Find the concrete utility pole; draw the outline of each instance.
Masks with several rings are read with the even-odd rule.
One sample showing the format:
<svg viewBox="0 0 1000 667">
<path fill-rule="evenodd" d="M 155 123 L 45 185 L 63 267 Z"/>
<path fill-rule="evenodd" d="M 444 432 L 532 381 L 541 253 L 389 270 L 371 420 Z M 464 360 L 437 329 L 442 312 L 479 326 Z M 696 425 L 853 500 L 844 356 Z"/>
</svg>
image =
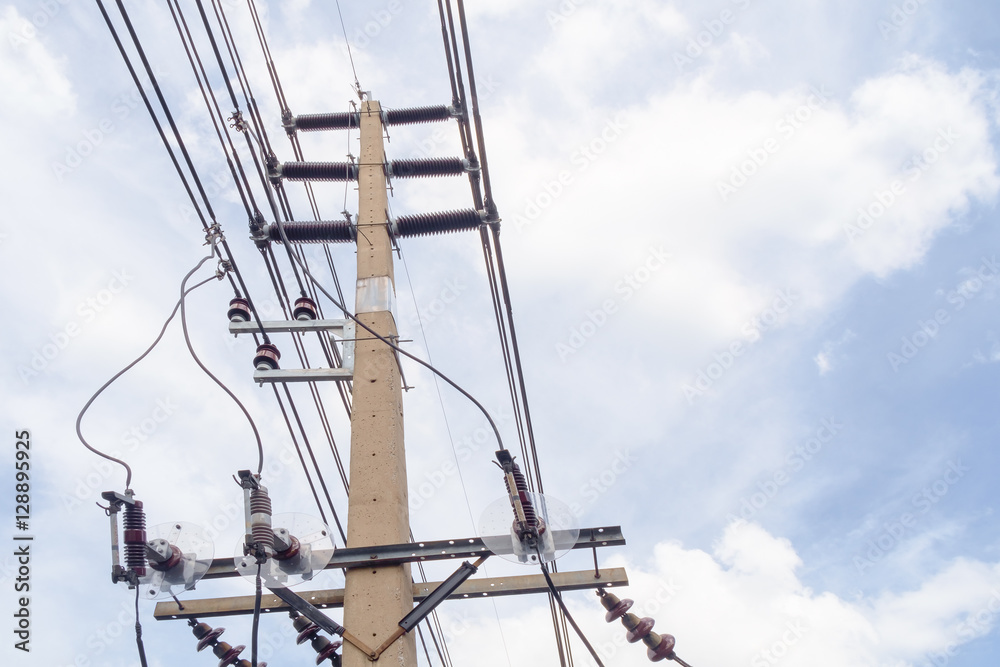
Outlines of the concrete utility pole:
<svg viewBox="0 0 1000 667">
<path fill-rule="evenodd" d="M 408 495 L 404 443 L 401 380 L 394 351 L 359 328 L 356 348 L 351 425 L 350 483 L 347 547 L 361 547 L 405 543 L 409 541 Z M 382 336 L 396 341 L 397 330 L 392 313 L 395 295 L 391 239 L 386 224 L 387 200 L 382 120 L 378 101 L 363 102 L 360 118 L 359 206 L 357 236 L 357 265 L 358 287 L 356 307 L 358 318 Z M 377 647 L 398 628 L 397 623 L 413 609 L 411 568 L 407 565 L 351 569 L 346 572 L 344 625 L 369 646 Z M 394 641 L 377 662 L 403 667 L 416 666 L 416 645 L 412 633 Z M 371 664 L 368 656 L 346 642 L 343 651 L 343 667 L 364 667 Z"/>
</svg>

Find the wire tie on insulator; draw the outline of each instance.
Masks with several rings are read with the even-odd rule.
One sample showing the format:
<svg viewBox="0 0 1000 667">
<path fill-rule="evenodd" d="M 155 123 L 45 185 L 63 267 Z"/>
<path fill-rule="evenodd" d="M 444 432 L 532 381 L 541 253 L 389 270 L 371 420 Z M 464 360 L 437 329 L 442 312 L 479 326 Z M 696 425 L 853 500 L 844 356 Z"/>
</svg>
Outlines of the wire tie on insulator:
<svg viewBox="0 0 1000 667">
<path fill-rule="evenodd" d="M 205 237 L 206 241 L 204 245 L 210 245 L 214 247 L 219 243 L 225 241 L 225 237 L 218 222 L 214 222 L 211 226 L 207 228 Z"/>
<path fill-rule="evenodd" d="M 245 132 L 247 125 L 242 115 L 242 112 L 237 108 L 229 119 L 231 121 L 232 121 L 230 126 L 240 132 Z"/>
<path fill-rule="evenodd" d="M 233 270 L 232 263 L 228 260 L 222 260 L 220 259 L 218 263 L 217 269 L 215 275 L 217 279 L 222 280 L 227 274 Z"/>
</svg>

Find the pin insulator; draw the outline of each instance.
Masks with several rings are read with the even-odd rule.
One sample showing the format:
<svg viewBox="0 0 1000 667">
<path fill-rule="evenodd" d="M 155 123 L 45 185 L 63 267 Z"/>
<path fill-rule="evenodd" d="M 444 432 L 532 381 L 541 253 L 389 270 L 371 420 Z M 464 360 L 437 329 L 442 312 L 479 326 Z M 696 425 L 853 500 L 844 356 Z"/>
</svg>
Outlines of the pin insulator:
<svg viewBox="0 0 1000 667">
<path fill-rule="evenodd" d="M 280 358 L 280 353 L 277 347 L 269 343 L 264 343 L 258 346 L 253 362 L 256 369 L 264 371 L 269 370 L 275 370 L 279 367 L 278 362 Z"/>
<path fill-rule="evenodd" d="M 123 513 L 123 537 L 126 567 L 140 577 L 146 576 L 146 524 L 142 501 L 135 501 L 134 504 L 127 504 Z"/>
<path fill-rule="evenodd" d="M 246 299 L 237 297 L 231 300 L 229 309 L 227 315 L 230 321 L 235 322 L 248 322 L 251 318 L 250 302 Z"/>
<path fill-rule="evenodd" d="M 314 301 L 307 297 L 300 297 L 294 302 L 293 317 L 297 320 L 314 320 L 318 319 L 318 310 Z"/>
</svg>

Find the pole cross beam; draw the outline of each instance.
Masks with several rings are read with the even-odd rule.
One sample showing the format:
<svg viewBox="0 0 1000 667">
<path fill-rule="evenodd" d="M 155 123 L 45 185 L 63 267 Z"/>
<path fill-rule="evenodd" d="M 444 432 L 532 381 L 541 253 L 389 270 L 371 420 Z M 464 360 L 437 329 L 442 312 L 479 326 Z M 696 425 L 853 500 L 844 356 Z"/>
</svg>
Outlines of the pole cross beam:
<svg viewBox="0 0 1000 667">
<path fill-rule="evenodd" d="M 326 569 L 347 569 L 377 565 L 397 565 L 408 562 L 476 558 L 486 555 L 504 555 L 513 553 L 513 548 L 500 552 L 489 549 L 481 537 L 444 540 L 365 547 L 336 549 Z M 581 529 L 573 549 L 585 549 L 622 546 L 626 543 L 620 526 L 607 526 Z M 203 579 L 235 577 L 240 575 L 235 568 L 234 558 L 215 558 Z M 495 546 L 502 540 L 498 537 L 487 540 Z M 563 531 L 554 531 L 558 534 Z"/>
<path fill-rule="evenodd" d="M 157 603 L 153 615 L 156 620 L 168 620 L 247 615 L 254 613 L 254 595 L 236 597 L 190 600 L 183 601 L 180 606 L 172 600 Z M 549 589 L 542 574 L 474 579 L 468 580 L 447 597 L 451 600 L 456 600 L 529 594 L 546 594 Z M 604 568 L 606 569 L 568 572 L 555 572 L 550 575 L 559 591 L 567 591 L 627 586 L 629 582 L 624 568 Z M 300 596 L 312 605 L 321 609 L 342 607 L 344 599 L 344 588 L 316 591 L 304 591 Z M 292 607 L 275 595 L 263 595 L 261 603 L 261 613 L 288 612 Z M 444 582 L 413 583 L 412 590 L 414 601 L 419 602 L 435 591 Z"/>
</svg>

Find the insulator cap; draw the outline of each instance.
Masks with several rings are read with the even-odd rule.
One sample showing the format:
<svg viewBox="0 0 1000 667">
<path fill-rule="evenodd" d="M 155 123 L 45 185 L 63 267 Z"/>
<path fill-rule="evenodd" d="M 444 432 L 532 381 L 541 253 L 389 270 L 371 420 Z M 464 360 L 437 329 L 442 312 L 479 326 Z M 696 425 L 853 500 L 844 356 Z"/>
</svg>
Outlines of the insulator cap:
<svg viewBox="0 0 1000 667">
<path fill-rule="evenodd" d="M 149 566 L 153 569 L 162 572 L 168 571 L 178 565 L 184 556 L 180 548 L 171 544 L 170 546 L 171 555 L 165 560 L 161 562 L 157 562 L 151 558 L 149 560 Z"/>
<path fill-rule="evenodd" d="M 294 302 L 293 317 L 297 320 L 314 320 L 318 319 L 318 310 L 316 304 L 311 298 L 305 297 L 300 297 Z"/>
<path fill-rule="evenodd" d="M 280 358 L 280 353 L 277 347 L 269 343 L 264 343 L 258 346 L 256 354 L 253 360 L 254 367 L 259 370 L 275 370 L 279 367 L 278 362 Z"/>
<path fill-rule="evenodd" d="M 243 298 L 238 297 L 231 300 L 227 316 L 231 322 L 246 322 L 251 320 L 251 313 L 249 301 Z"/>
<path fill-rule="evenodd" d="M 672 635 L 665 634 L 660 637 L 660 642 L 653 648 L 647 649 L 647 656 L 649 660 L 654 662 L 661 661 L 665 659 L 673 659 L 674 655 L 675 639 Z M 651 634 L 656 636 L 656 633 Z"/>
<path fill-rule="evenodd" d="M 308 641 L 313 640 L 320 631 L 320 627 L 315 624 L 311 623 L 299 632 L 296 639 L 296 644 L 300 645 Z"/>
<path fill-rule="evenodd" d="M 213 646 L 218 643 L 218 638 L 225 632 L 225 628 L 211 628 L 203 623 L 199 626 L 209 627 L 208 632 L 201 637 L 197 645 L 197 651 L 200 652 L 209 646 Z"/>
</svg>

